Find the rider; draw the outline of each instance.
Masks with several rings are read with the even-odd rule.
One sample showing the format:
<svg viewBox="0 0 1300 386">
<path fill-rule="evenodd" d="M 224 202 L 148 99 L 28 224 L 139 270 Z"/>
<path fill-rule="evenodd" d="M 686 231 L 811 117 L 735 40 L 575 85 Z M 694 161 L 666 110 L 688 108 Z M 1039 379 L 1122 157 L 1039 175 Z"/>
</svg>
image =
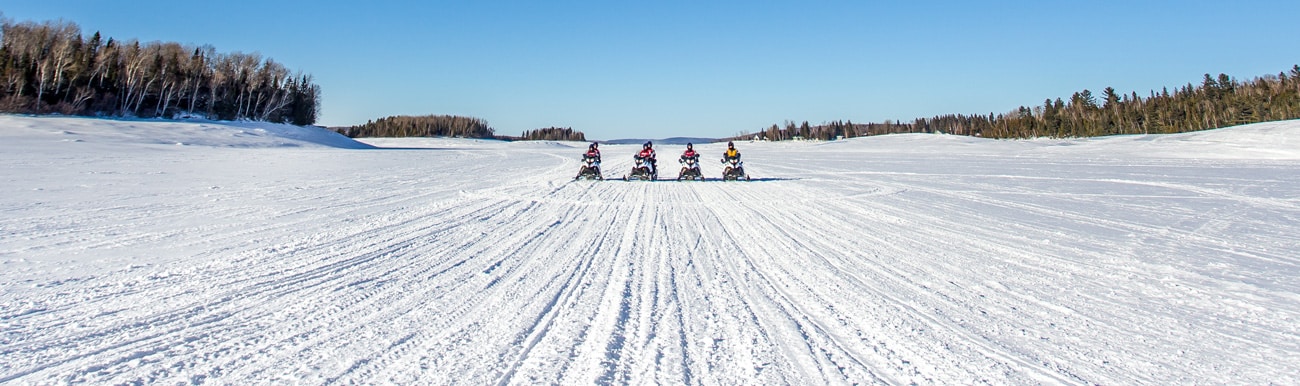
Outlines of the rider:
<svg viewBox="0 0 1300 386">
<path fill-rule="evenodd" d="M 600 159 L 600 152 L 598 149 L 598 145 L 596 142 L 592 142 L 589 146 L 588 150 L 585 155 L 593 157 L 595 160 L 595 165 L 599 167 Z"/>
<path fill-rule="evenodd" d="M 678 179 L 680 180 L 694 169 L 693 176 L 698 174 L 698 160 L 699 154 L 693 149 L 693 145 L 687 142 L 686 149 L 679 159 L 679 163 L 683 164 Z M 693 161 L 693 163 L 687 164 L 688 160 Z"/>
<path fill-rule="evenodd" d="M 693 150 L 693 145 L 687 142 L 685 151 L 679 159 L 680 162 L 684 162 L 690 158 L 698 158 L 698 153 Z"/>
<path fill-rule="evenodd" d="M 643 145 L 643 149 L 637 154 L 637 157 L 640 157 L 646 160 L 648 166 L 650 167 L 651 173 L 654 173 L 657 169 L 655 164 L 656 160 L 655 152 L 652 147 L 652 141 L 648 141 Z"/>
<path fill-rule="evenodd" d="M 728 148 L 724 153 L 724 157 L 722 160 L 723 164 L 734 158 L 735 159 L 739 160 L 740 156 L 739 151 L 735 149 L 733 142 L 729 141 L 727 144 Z"/>
</svg>

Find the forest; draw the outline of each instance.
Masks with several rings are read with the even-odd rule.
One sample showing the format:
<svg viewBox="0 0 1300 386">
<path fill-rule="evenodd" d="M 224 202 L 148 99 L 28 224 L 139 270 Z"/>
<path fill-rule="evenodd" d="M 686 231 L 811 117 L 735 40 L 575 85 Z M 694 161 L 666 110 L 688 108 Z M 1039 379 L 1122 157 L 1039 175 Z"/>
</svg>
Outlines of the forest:
<svg viewBox="0 0 1300 386">
<path fill-rule="evenodd" d="M 524 140 L 542 140 L 565 141 L 586 141 L 584 133 L 574 130 L 570 127 L 561 128 L 557 127 L 550 127 L 539 129 L 526 131 L 522 133 L 519 139 Z"/>
<path fill-rule="evenodd" d="M 1199 86 L 1189 83 L 1172 91 L 1167 88 L 1141 96 L 1135 92 L 1123 94 L 1108 86 L 1099 98 L 1089 90 L 1074 93 L 1068 100 L 1046 98 L 1042 105 L 1031 107 L 1022 106 L 1005 114 L 973 115 L 950 114 L 926 118 L 918 118 L 911 122 L 894 122 L 856 124 L 849 121 L 836 121 L 810 127 L 807 121 L 797 124 L 790 120 L 752 133 L 742 134 L 730 139 L 747 139 L 758 138 L 772 140 L 810 139 L 821 140 L 898 133 L 942 133 L 993 138 L 1084 137 L 1125 134 L 1178 133 L 1260 122 L 1300 118 L 1300 65 L 1295 65 L 1290 70 L 1242 82 L 1221 73 L 1216 77 L 1206 73 Z"/>
<path fill-rule="evenodd" d="M 335 130 L 349 137 L 447 137 L 486 138 L 506 140 L 546 140 L 569 141 L 586 141 L 585 136 L 582 132 L 574 130 L 570 127 L 550 127 L 524 131 L 519 137 L 501 135 L 497 135 L 484 119 L 451 115 L 433 115 L 415 116 L 402 115 L 391 116 L 369 121 L 365 124 L 342 128 L 336 128 Z"/>
<path fill-rule="evenodd" d="M 436 137 L 494 138 L 494 131 L 485 120 L 478 118 L 448 115 L 407 116 L 391 116 L 369 121 L 364 124 L 335 130 L 349 137 Z"/>
<path fill-rule="evenodd" d="M 17 113 L 162 118 L 193 116 L 224 120 L 253 120 L 300 125 L 314 124 L 319 114 L 321 90 L 310 75 L 289 71 L 284 65 L 255 53 L 219 53 L 210 45 L 194 47 L 173 42 L 147 42 L 103 38 L 98 31 L 86 39 L 77 24 L 65 21 L 27 22 L 16 23 L 5 20 L 0 31 L 0 112 Z"/>
</svg>

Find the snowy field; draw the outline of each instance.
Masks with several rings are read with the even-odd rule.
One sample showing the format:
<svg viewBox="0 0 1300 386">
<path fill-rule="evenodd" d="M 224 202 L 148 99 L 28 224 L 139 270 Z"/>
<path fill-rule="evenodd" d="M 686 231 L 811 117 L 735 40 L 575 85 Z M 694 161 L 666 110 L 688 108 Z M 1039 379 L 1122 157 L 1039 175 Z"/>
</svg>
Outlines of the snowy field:
<svg viewBox="0 0 1300 386">
<path fill-rule="evenodd" d="M 247 123 L 131 121 L 0 116 L 0 384 L 119 383 L 678 384 L 1300 384 L 1300 121 L 1259 124 L 1196 133 L 1071 140 L 999 141 L 939 135 L 897 135 L 830 142 L 738 143 L 754 182 L 570 182 L 586 144 L 435 139 L 367 139 L 376 149 L 320 130 Z M 627 173 L 636 145 L 602 145 L 607 178 Z M 705 176 L 718 178 L 721 144 L 702 145 Z M 665 176 L 674 176 L 679 145 L 659 149 Z"/>
</svg>

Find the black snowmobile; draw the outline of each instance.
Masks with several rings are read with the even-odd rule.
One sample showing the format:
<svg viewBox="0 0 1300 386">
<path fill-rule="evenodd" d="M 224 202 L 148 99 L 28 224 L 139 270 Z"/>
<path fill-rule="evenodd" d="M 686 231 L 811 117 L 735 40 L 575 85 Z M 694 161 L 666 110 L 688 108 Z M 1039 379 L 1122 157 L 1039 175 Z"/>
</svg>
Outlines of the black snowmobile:
<svg viewBox="0 0 1300 386">
<path fill-rule="evenodd" d="M 574 180 L 587 179 L 603 180 L 603 176 L 600 170 L 598 161 L 595 156 L 588 154 L 583 154 L 583 163 L 580 168 L 579 173 L 574 178 Z"/>
<path fill-rule="evenodd" d="M 685 179 L 701 181 L 704 180 L 698 162 L 698 154 L 690 157 L 683 157 L 678 160 L 683 165 L 678 177 L 677 178 L 678 181 Z"/>
<path fill-rule="evenodd" d="M 638 155 L 639 156 L 634 156 L 635 162 L 630 174 L 624 176 L 624 180 L 648 180 L 652 181 L 657 180 L 657 171 L 647 159 Z"/>
<path fill-rule="evenodd" d="M 734 181 L 743 179 L 749 182 L 750 178 L 745 172 L 743 168 L 743 162 L 740 161 L 739 157 L 723 158 L 722 163 L 724 164 L 723 181 Z"/>
</svg>

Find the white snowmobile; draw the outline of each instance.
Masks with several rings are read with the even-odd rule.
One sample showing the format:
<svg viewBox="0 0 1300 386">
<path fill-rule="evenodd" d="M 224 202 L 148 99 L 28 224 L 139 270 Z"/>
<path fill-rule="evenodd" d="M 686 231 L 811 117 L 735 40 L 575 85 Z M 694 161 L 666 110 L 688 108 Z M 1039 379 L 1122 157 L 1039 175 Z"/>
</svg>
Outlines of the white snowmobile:
<svg viewBox="0 0 1300 386">
<path fill-rule="evenodd" d="M 587 154 L 583 154 L 583 163 L 580 168 L 579 173 L 574 178 L 574 180 L 587 179 L 603 180 L 603 176 L 600 170 L 599 163 L 594 155 Z"/>
<path fill-rule="evenodd" d="M 683 165 L 678 177 L 677 178 L 678 181 L 685 179 L 694 180 L 704 180 L 701 170 L 698 163 L 698 154 L 691 157 L 683 157 L 678 160 Z"/>
<path fill-rule="evenodd" d="M 657 180 L 657 171 L 649 161 L 649 160 L 638 155 L 634 156 L 635 162 L 630 174 L 624 176 L 624 180 L 648 180 L 652 181 Z"/>
<path fill-rule="evenodd" d="M 725 158 L 721 160 L 724 165 L 723 181 L 735 181 L 742 178 L 747 181 L 751 179 L 745 172 L 743 168 L 743 162 L 740 161 L 739 157 L 733 157 L 731 158 Z"/>
</svg>

